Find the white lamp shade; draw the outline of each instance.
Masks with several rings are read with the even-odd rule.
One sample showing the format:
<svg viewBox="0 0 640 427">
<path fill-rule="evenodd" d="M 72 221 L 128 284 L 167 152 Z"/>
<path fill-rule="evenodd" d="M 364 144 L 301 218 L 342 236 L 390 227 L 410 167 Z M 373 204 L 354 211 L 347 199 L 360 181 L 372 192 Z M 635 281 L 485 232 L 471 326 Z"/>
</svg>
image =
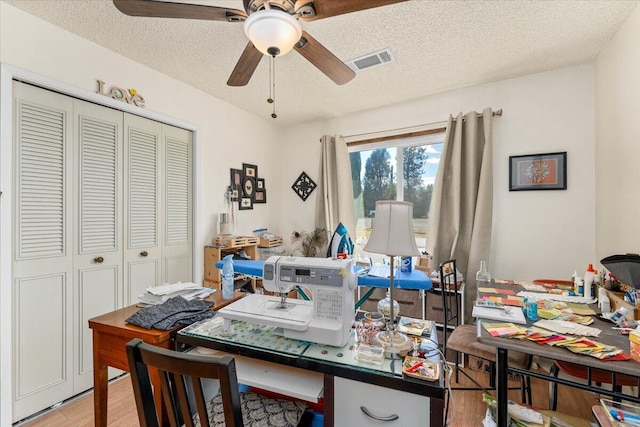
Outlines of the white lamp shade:
<svg viewBox="0 0 640 427">
<path fill-rule="evenodd" d="M 391 256 L 416 256 L 420 254 L 415 240 L 413 226 L 413 204 L 409 202 L 384 200 L 376 202 L 375 216 L 372 231 L 364 250 L 368 252 L 379 253 Z"/>
<path fill-rule="evenodd" d="M 275 56 L 283 55 L 289 52 L 302 36 L 302 30 L 300 24 L 295 18 L 286 12 L 274 9 L 264 9 L 255 12 L 248 16 L 244 23 L 244 30 L 246 35 L 257 49 L 262 53 L 266 55 Z M 278 49 L 278 53 L 269 52 L 270 47 Z"/>
</svg>

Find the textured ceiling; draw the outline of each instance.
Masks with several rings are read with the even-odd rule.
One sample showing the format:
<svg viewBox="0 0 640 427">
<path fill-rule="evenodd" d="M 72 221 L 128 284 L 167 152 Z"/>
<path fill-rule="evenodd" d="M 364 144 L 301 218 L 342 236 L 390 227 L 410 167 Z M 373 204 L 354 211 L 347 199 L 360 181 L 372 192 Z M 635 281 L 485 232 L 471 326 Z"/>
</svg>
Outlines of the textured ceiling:
<svg viewBox="0 0 640 427">
<path fill-rule="evenodd" d="M 352 81 L 342 86 L 336 85 L 295 51 L 276 59 L 277 124 L 286 126 L 394 103 L 436 93 L 592 61 L 637 5 L 639 1 L 556 1 L 550 0 L 440 1 L 410 0 L 402 3 L 301 24 L 303 28 L 342 60 L 347 61 L 384 48 L 390 48 L 396 59 L 392 64 L 360 71 Z M 247 87 L 228 87 L 226 82 L 247 41 L 240 23 L 133 17 L 122 15 L 109 0 L 2 0 L 25 11 L 261 117 L 269 118 L 272 109 L 266 102 L 269 86 L 268 60 L 264 57 Z M 190 2 L 242 9 L 241 0 Z"/>
</svg>

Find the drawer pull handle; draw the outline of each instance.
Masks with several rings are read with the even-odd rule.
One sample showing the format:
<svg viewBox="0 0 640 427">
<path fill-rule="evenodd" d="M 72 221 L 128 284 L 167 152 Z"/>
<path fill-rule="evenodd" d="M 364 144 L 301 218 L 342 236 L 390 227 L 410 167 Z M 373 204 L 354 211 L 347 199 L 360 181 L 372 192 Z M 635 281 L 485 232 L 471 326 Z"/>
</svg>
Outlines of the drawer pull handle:
<svg viewBox="0 0 640 427">
<path fill-rule="evenodd" d="M 146 257 L 148 256 L 148 252 L 146 251 L 142 251 L 141 253 L 140 251 L 140 256 L 142 257 Z"/>
<path fill-rule="evenodd" d="M 103 261 L 104 263 L 104 258 L 100 256 L 101 257 L 98 257 L 94 258 L 94 262 L 98 264 L 102 263 Z"/>
<path fill-rule="evenodd" d="M 394 421 L 400 418 L 398 415 L 394 414 L 387 416 L 380 416 L 372 414 L 366 407 L 362 406 L 360 408 L 362 412 L 366 414 L 369 417 L 376 420 L 383 421 Z"/>
</svg>

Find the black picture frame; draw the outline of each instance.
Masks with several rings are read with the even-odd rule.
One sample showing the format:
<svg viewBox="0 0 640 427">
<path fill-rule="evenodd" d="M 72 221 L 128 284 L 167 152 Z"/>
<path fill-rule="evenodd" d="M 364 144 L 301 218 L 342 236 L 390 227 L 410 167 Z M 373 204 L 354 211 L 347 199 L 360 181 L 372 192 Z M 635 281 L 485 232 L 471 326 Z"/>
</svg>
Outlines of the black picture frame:
<svg viewBox="0 0 640 427">
<path fill-rule="evenodd" d="M 267 202 L 266 192 L 266 188 L 261 190 L 256 190 L 254 197 L 254 204 L 263 204 Z"/>
<path fill-rule="evenodd" d="M 253 180 L 257 179 L 258 175 L 258 166 L 256 165 L 244 163 L 242 165 L 242 172 L 244 177 L 251 177 L 255 179 Z"/>
<path fill-rule="evenodd" d="M 239 201 L 239 205 L 238 209 L 241 210 L 248 210 L 253 209 L 253 199 L 249 197 L 241 197 Z"/>
<path fill-rule="evenodd" d="M 292 188 L 301 199 L 305 201 L 317 186 L 317 184 L 303 171 L 295 181 L 291 188 Z"/>
<path fill-rule="evenodd" d="M 264 190 L 266 189 L 265 184 L 265 179 L 263 178 L 256 178 L 256 191 Z"/>
<path fill-rule="evenodd" d="M 254 199 L 256 188 L 256 181 L 254 177 L 247 176 L 243 176 L 242 185 L 242 198 L 249 198 Z"/>
<path fill-rule="evenodd" d="M 553 152 L 555 153 L 532 154 L 512 156 L 509 157 L 509 191 L 555 190 L 567 190 L 567 152 Z"/>
<path fill-rule="evenodd" d="M 236 169 L 230 168 L 230 187 L 232 192 L 231 201 L 238 202 L 242 183 L 242 169 Z"/>
</svg>

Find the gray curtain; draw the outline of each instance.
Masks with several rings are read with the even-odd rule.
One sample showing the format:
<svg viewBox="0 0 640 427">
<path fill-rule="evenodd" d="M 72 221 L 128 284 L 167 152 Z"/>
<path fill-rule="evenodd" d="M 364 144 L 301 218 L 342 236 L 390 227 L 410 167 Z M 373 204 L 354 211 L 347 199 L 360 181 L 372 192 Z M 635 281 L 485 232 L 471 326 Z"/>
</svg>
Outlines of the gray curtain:
<svg viewBox="0 0 640 427">
<path fill-rule="evenodd" d="M 435 182 L 430 209 L 427 250 L 434 257 L 434 269 L 441 262 L 450 259 L 457 259 L 457 269 L 465 276 L 465 301 L 464 314 L 466 323 L 472 323 L 471 313 L 476 295 L 475 275 L 482 260 L 489 261 L 492 225 L 493 199 L 492 136 L 492 109 L 486 108 L 480 118 L 478 112 L 471 112 L 463 116 L 461 112 L 456 118 L 449 117 L 443 150 Z"/>
<path fill-rule="evenodd" d="M 317 189 L 318 193 L 316 209 L 316 227 L 326 228 L 330 237 L 340 222 L 346 227 L 353 241 L 355 238 L 355 218 L 351 170 L 348 150 L 344 138 L 338 135 L 334 136 L 325 135 L 321 139 L 321 171 Z"/>
</svg>

